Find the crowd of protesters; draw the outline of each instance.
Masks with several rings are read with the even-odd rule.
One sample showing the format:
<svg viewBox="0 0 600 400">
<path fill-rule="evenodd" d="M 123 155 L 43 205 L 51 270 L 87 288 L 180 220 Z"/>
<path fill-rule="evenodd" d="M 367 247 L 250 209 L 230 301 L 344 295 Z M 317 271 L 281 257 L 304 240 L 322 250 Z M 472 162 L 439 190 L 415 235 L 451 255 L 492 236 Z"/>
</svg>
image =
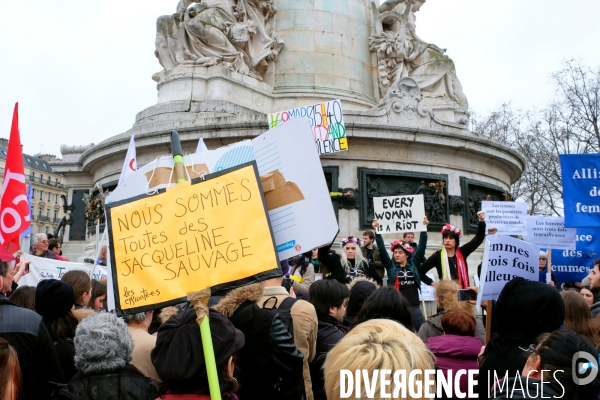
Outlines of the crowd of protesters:
<svg viewBox="0 0 600 400">
<path fill-rule="evenodd" d="M 461 231 L 447 223 L 440 234 L 442 247 L 427 258 L 428 232 L 421 233 L 417 244 L 413 232 L 386 245 L 381 235 L 367 230 L 361 237 L 343 238 L 339 252 L 326 246 L 283 261 L 277 277 L 239 287 L 210 299 L 208 312 L 217 376 L 209 377 L 196 310 L 188 304 L 147 311 L 121 317 L 107 310 L 107 283 L 93 280 L 84 272 L 75 270 L 64 273 L 60 279 L 41 280 L 36 287 L 18 286 L 19 278 L 26 273 L 25 263 L 0 264 L 0 400 L 33 399 L 133 400 L 176 399 L 210 399 L 210 380 L 218 382 L 223 400 L 284 399 L 342 399 L 340 370 L 379 370 L 438 370 L 450 377 L 458 370 L 479 370 L 476 388 L 479 398 L 540 398 L 540 386 L 545 398 L 595 399 L 600 393 L 600 379 L 597 375 L 600 321 L 600 259 L 595 263 L 584 286 L 561 290 L 554 275 L 547 281 L 547 254 L 540 252 L 539 282 L 515 278 L 508 282 L 491 308 L 491 336 L 486 343 L 486 328 L 472 301 L 458 301 L 458 290 L 478 290 L 469 280 L 467 258 L 483 243 L 486 232 L 485 215 L 479 212 L 477 232 L 470 242 L 460 245 Z M 31 251 L 33 255 L 61 261 L 60 243 L 51 243 L 45 235 L 36 235 Z M 425 318 L 418 294 L 425 284 L 436 287 L 437 313 Z M 596 375 L 584 385 L 578 385 L 571 376 L 595 369 Z M 584 352 L 597 361 L 576 365 L 572 361 L 575 354 Z M 454 381 L 462 393 L 468 392 L 467 374 Z M 425 274 L 435 268 L 440 279 L 436 282 Z M 364 399 L 366 382 L 357 383 Z M 518 383 L 522 389 L 507 391 L 500 388 L 514 388 Z M 380 224 L 375 219 L 372 224 L 376 233 Z M 97 262 L 106 261 L 105 250 Z"/>
</svg>

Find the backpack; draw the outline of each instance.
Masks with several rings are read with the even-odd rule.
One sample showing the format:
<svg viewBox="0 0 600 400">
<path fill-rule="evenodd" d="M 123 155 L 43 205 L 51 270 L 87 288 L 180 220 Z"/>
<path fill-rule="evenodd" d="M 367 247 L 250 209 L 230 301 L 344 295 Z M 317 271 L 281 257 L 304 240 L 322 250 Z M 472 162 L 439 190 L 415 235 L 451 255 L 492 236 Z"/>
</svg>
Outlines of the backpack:
<svg viewBox="0 0 600 400">
<path fill-rule="evenodd" d="M 281 305 L 277 309 L 277 298 L 274 296 L 267 299 L 263 304 L 263 309 L 272 310 L 277 311 L 282 322 L 294 340 L 293 321 L 291 315 L 291 309 L 297 300 L 297 299 L 292 297 L 288 297 L 282 301 Z M 266 304 L 270 299 L 275 299 L 275 304 L 270 308 L 266 308 Z"/>
<path fill-rule="evenodd" d="M 240 398 L 259 398 L 267 400 L 294 400 L 302 398 L 304 393 L 303 366 L 303 357 L 296 347 L 289 329 L 293 329 L 291 323 L 291 317 L 288 309 L 289 325 L 285 327 L 278 309 L 260 308 L 257 304 L 248 301 L 239 306 L 230 318 L 235 327 L 243 332 L 247 343 L 240 351 L 238 357 L 238 364 L 240 372 Z"/>
</svg>

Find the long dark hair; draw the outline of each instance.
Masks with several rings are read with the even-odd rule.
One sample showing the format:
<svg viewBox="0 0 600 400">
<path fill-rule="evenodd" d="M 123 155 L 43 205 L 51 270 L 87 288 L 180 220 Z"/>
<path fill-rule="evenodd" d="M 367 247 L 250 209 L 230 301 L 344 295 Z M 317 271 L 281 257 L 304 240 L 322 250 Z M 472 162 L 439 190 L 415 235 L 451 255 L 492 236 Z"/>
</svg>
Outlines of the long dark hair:
<svg viewBox="0 0 600 400">
<path fill-rule="evenodd" d="M 9 383 L 13 383 L 12 393 L 9 393 L 8 399 L 20 399 L 22 386 L 22 377 L 16 350 L 4 339 L 0 337 L 0 398 L 4 399 L 7 393 L 6 392 L 9 387 Z"/>
<path fill-rule="evenodd" d="M 88 307 L 93 309 L 96 298 L 107 294 L 107 289 L 105 285 L 96 280 L 91 280 L 92 286 L 92 291 L 90 299 L 88 302 Z"/>
<path fill-rule="evenodd" d="M 410 305 L 401 293 L 393 287 L 389 286 L 385 286 L 376 290 L 368 297 L 358 313 L 353 323 L 353 327 L 358 325 L 363 322 L 373 319 L 391 319 L 403 325 L 409 330 L 414 331 L 410 309 Z"/>
<path fill-rule="evenodd" d="M 600 376 L 597 376 L 591 383 L 584 385 L 576 385 L 573 379 L 573 365 L 577 367 L 580 363 L 572 360 L 576 353 L 581 352 L 586 352 L 597 360 L 598 356 L 598 352 L 588 339 L 570 330 L 558 330 L 552 333 L 547 333 L 540 336 L 538 346 L 533 350 L 533 354 L 537 354 L 540 358 L 540 370 L 548 370 L 552 372 L 552 376 L 564 387 L 565 397 L 576 400 L 597 398 L 598 393 L 600 393 Z"/>
<path fill-rule="evenodd" d="M 595 332 L 592 323 L 589 307 L 581 295 L 574 291 L 564 291 L 560 293 L 565 305 L 565 327 L 587 338 L 593 343 L 597 349 L 600 344 L 600 339 L 597 332 Z"/>
<path fill-rule="evenodd" d="M 71 311 L 64 315 L 53 320 L 43 319 L 54 341 L 68 342 L 74 338 L 76 329 L 78 324 L 78 320 Z"/>
</svg>

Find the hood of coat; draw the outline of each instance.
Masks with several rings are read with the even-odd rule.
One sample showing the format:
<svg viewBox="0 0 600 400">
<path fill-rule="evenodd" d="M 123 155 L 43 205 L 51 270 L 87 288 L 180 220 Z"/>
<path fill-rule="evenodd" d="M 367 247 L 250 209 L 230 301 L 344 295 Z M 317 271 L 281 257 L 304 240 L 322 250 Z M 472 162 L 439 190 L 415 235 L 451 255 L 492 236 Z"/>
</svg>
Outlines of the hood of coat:
<svg viewBox="0 0 600 400">
<path fill-rule="evenodd" d="M 234 289 L 227 294 L 219 303 L 212 307 L 214 309 L 228 318 L 230 318 L 239 307 L 241 305 L 246 302 L 256 303 L 263 295 L 263 283 L 256 283 L 253 284 Z"/>
<path fill-rule="evenodd" d="M 470 358 L 477 357 L 482 347 L 480 339 L 474 336 L 463 336 L 447 334 L 427 339 L 427 347 L 437 356 L 460 357 L 465 357 Z"/>
</svg>

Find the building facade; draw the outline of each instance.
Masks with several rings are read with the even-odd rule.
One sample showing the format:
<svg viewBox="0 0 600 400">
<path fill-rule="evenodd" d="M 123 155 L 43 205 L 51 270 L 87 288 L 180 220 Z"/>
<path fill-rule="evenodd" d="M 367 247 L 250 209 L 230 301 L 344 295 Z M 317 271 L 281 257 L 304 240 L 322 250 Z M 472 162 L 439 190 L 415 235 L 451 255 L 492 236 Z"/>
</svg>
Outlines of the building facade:
<svg viewBox="0 0 600 400">
<path fill-rule="evenodd" d="M 63 217 L 63 201 L 61 197 L 67 195 L 66 184 L 67 180 L 65 176 L 54 171 L 48 162 L 55 161 L 56 157 L 49 155 L 40 155 L 32 156 L 27 154 L 23 154 L 23 160 L 25 176 L 27 186 L 31 185 L 32 191 L 31 213 L 32 233 L 53 233 L 55 228 Z M 0 139 L 0 174 L 4 175 L 4 171 L 6 160 L 8 143 L 8 139 Z"/>
</svg>

